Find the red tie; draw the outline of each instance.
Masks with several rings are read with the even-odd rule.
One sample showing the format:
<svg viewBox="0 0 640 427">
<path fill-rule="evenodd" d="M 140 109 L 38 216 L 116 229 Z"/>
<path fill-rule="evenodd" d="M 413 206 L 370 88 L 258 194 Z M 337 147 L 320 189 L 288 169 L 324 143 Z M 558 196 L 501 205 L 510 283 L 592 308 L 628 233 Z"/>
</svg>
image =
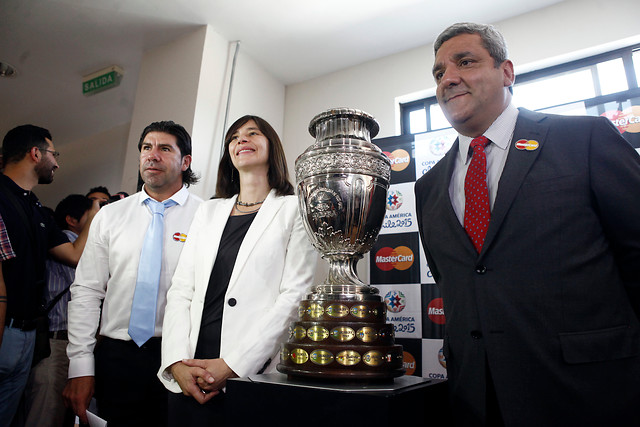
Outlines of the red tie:
<svg viewBox="0 0 640 427">
<path fill-rule="evenodd" d="M 489 194 L 487 184 L 487 176 L 486 169 L 487 165 L 486 156 L 484 149 L 491 142 L 484 136 L 480 136 L 472 140 L 470 147 L 473 151 L 473 155 L 466 175 L 464 187 L 465 193 L 465 202 L 464 227 L 478 253 L 481 251 L 491 216 L 490 209 Z"/>
</svg>

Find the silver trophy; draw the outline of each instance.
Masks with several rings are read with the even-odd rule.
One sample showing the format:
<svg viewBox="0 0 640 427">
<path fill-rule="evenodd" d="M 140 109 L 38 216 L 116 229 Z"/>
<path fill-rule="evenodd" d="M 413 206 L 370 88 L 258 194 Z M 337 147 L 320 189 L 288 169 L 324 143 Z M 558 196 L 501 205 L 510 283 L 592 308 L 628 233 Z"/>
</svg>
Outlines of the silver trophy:
<svg viewBox="0 0 640 427">
<path fill-rule="evenodd" d="M 329 263 L 329 275 L 323 283 L 311 287 L 309 293 L 299 306 L 299 319 L 290 326 L 289 343 L 283 344 L 278 370 L 291 375 L 361 379 L 391 378 L 402 374 L 402 347 L 394 344 L 393 325 L 386 323 L 386 308 L 377 289 L 362 282 L 356 274 L 356 263 L 374 246 L 384 218 L 387 193 L 390 180 L 390 161 L 371 140 L 379 131 L 379 125 L 371 115 L 357 109 L 337 108 L 320 113 L 310 121 L 309 131 L 317 140 L 296 161 L 296 180 L 300 210 L 306 230 L 313 245 Z"/>
</svg>

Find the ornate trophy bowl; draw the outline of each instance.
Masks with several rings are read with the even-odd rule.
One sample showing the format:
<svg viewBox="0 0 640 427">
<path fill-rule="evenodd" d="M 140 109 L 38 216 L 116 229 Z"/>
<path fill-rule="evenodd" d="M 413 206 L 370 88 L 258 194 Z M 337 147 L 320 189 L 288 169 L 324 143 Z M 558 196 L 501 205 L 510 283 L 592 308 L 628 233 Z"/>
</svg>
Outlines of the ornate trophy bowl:
<svg viewBox="0 0 640 427">
<path fill-rule="evenodd" d="M 394 344 L 394 326 L 386 323 L 386 307 L 377 289 L 362 282 L 356 274 L 356 264 L 373 246 L 378 236 L 385 213 L 385 204 L 390 178 L 390 161 L 370 139 L 378 133 L 379 127 L 374 118 L 363 111 L 337 107 L 319 114 L 310 121 L 309 131 L 317 141 L 296 159 L 296 180 L 300 210 L 307 233 L 313 245 L 329 263 L 329 274 L 324 282 L 309 289 L 309 293 L 299 306 L 299 319 L 290 325 L 289 341 L 283 344 L 278 370 L 291 376 L 352 379 L 390 379 L 404 374 L 402 346 Z"/>
</svg>

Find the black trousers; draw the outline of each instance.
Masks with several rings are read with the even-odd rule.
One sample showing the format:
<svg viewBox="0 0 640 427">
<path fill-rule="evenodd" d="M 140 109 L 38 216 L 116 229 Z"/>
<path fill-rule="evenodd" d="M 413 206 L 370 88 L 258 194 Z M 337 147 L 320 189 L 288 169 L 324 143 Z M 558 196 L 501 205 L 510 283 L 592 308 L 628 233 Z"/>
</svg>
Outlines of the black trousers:
<svg viewBox="0 0 640 427">
<path fill-rule="evenodd" d="M 95 350 L 96 382 L 96 388 L 95 393 L 99 416 L 107 420 L 109 427 L 132 426 L 167 426 L 167 407 L 168 391 L 156 376 L 161 364 L 161 338 L 153 338 L 140 348 L 132 341 L 124 341 L 101 337 Z"/>
<path fill-rule="evenodd" d="M 494 384 L 491 375 L 488 364 L 487 365 L 487 389 L 486 394 L 487 398 L 486 407 L 487 405 L 486 424 L 484 425 L 491 427 L 504 427 L 504 422 L 502 418 L 498 402 Z"/>
</svg>

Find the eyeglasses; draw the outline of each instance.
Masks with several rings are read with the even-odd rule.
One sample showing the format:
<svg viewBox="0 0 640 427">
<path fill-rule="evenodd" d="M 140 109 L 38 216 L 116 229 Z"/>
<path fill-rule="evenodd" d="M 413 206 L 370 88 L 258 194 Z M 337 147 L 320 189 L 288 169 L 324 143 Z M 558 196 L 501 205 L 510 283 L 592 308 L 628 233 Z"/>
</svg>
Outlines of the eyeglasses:
<svg viewBox="0 0 640 427">
<path fill-rule="evenodd" d="M 40 151 L 45 151 L 51 153 L 56 159 L 60 156 L 60 152 L 55 151 L 47 149 L 40 149 Z"/>
</svg>

